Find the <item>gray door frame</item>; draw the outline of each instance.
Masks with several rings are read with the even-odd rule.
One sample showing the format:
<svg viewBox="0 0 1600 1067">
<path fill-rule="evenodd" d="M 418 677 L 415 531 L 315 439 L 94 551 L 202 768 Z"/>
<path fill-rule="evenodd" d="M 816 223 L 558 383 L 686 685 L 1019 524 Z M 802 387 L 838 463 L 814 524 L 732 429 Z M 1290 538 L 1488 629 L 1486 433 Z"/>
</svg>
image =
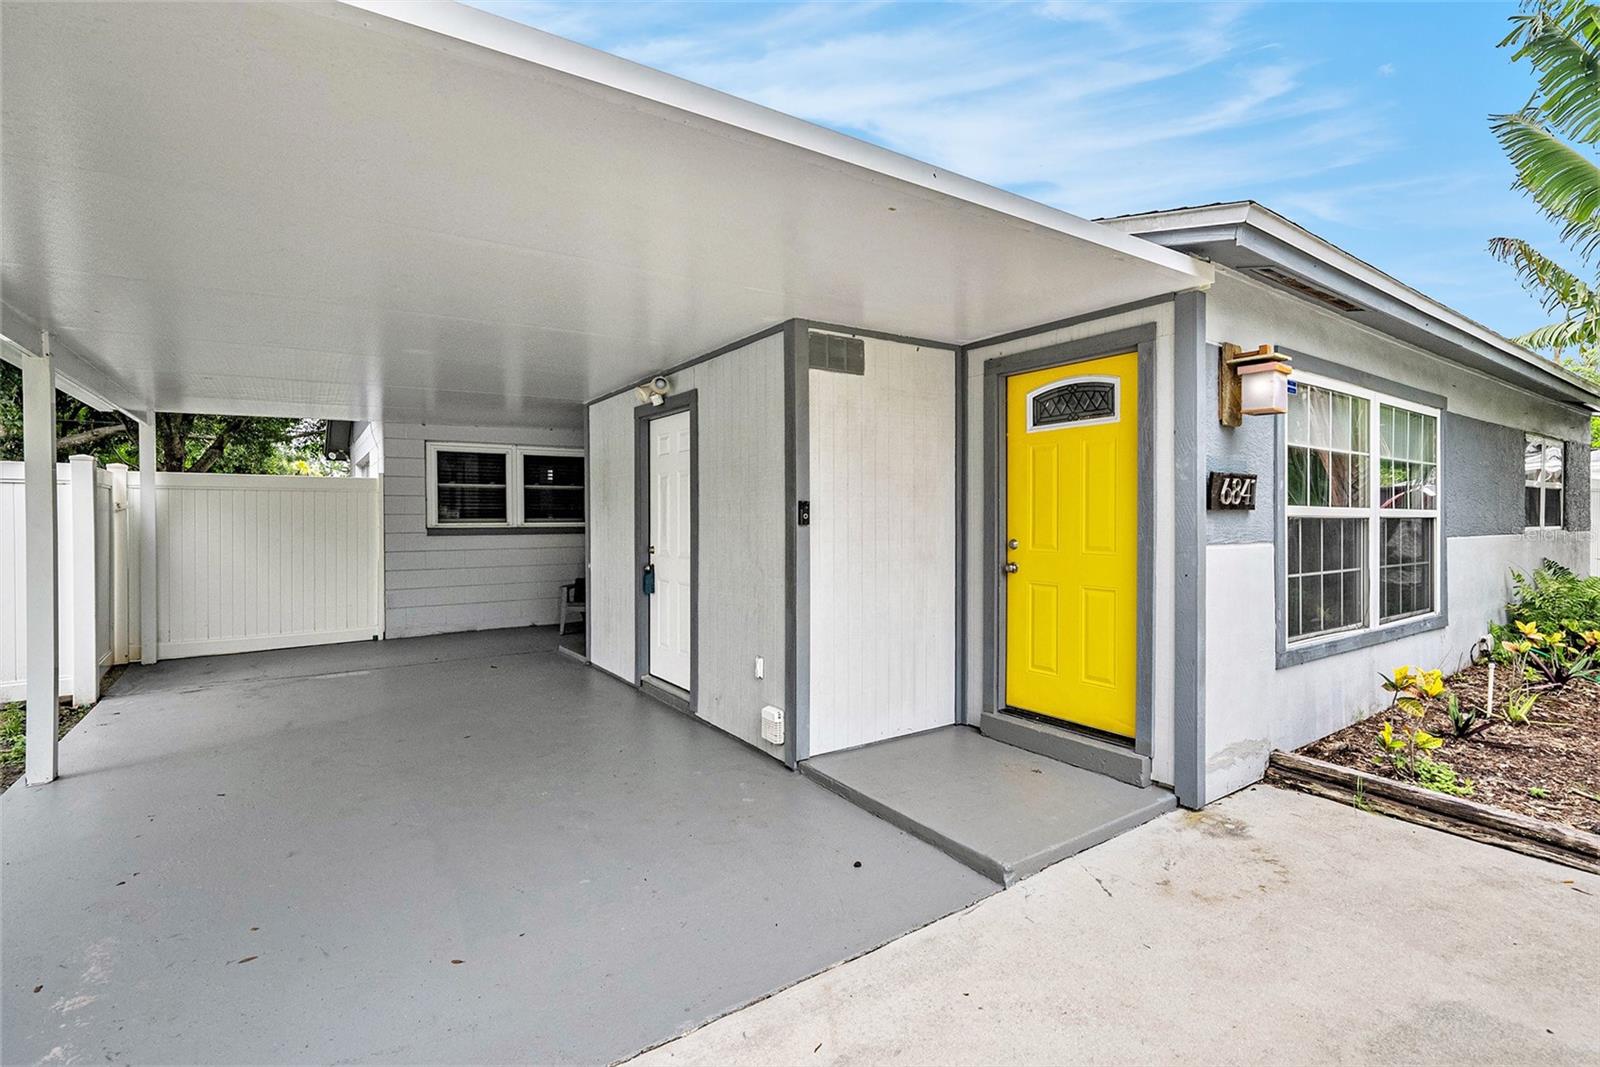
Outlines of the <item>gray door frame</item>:
<svg viewBox="0 0 1600 1067">
<path fill-rule="evenodd" d="M 983 584 L 983 710 L 993 712 L 1011 710 L 1005 699 L 1006 579 L 1001 567 L 1007 522 L 1007 379 L 1013 375 L 1057 366 L 1064 367 L 1108 356 L 1136 351 L 1139 379 L 1138 418 L 1138 526 L 1136 620 L 1137 667 L 1134 751 L 1148 757 L 1152 750 L 1154 595 L 1154 464 L 1156 375 L 1154 323 L 989 360 L 984 367 L 983 422 L 983 510 L 984 564 L 988 578 Z"/>
<path fill-rule="evenodd" d="M 643 591 L 643 573 L 649 561 L 650 513 L 650 458 L 649 437 L 650 425 L 654 420 L 688 411 L 690 425 L 690 500 L 691 552 L 690 556 L 691 634 L 690 678 L 687 711 L 698 712 L 700 576 L 699 556 L 701 544 L 699 525 L 699 426 L 697 390 L 691 389 L 667 397 L 660 405 L 642 404 L 635 407 L 635 543 L 636 659 L 635 680 L 641 685 L 649 674 L 649 598 Z"/>
</svg>

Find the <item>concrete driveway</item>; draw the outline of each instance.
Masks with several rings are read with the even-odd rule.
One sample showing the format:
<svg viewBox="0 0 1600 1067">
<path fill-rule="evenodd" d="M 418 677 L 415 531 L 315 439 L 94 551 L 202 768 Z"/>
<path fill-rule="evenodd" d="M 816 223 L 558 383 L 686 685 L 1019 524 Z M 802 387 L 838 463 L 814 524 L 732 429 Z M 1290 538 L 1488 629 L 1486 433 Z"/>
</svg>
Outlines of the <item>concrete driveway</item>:
<svg viewBox="0 0 1600 1067">
<path fill-rule="evenodd" d="M 44 788 L 14 787 L 0 799 L 1 1058 L 5 1062 L 605 1062 L 624 1057 L 967 905 L 995 889 L 985 878 L 748 748 L 556 653 L 550 632 L 520 630 L 184 661 L 131 670 L 62 744 L 62 779 Z"/>
<path fill-rule="evenodd" d="M 734 1014 L 636 1060 L 639 1065 L 847 1063 L 977 1064 L 1600 1063 L 1600 878 L 1296 793 L 1259 786 L 1197 812 L 1164 816 L 896 942 Z"/>
</svg>

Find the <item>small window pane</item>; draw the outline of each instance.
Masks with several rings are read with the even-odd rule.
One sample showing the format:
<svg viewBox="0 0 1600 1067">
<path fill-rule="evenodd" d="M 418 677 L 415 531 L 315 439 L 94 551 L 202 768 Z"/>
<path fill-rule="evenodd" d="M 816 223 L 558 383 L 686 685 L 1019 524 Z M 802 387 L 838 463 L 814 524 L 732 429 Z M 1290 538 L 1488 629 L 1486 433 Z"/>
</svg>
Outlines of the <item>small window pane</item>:
<svg viewBox="0 0 1600 1067">
<path fill-rule="evenodd" d="M 565 522 L 582 522 L 584 515 L 584 461 L 581 455 L 524 453 L 523 458 L 523 522 L 530 524 Z"/>
<path fill-rule="evenodd" d="M 1287 422 L 1287 443 L 1294 445 L 1309 445 L 1308 414 L 1309 398 L 1315 387 L 1297 384 L 1296 391 L 1290 395 Z"/>
<path fill-rule="evenodd" d="M 1309 462 L 1307 449 L 1296 446 L 1288 449 L 1288 468 L 1286 492 L 1287 503 L 1300 507 L 1309 503 Z"/>
<path fill-rule="evenodd" d="M 1330 506 L 1330 489 L 1329 468 L 1331 464 L 1330 454 L 1325 449 L 1311 452 L 1310 483 L 1309 503 L 1313 506 Z"/>
<path fill-rule="evenodd" d="M 1386 518 L 1382 520 L 1381 536 L 1380 583 L 1381 621 L 1387 622 L 1410 615 L 1422 614 L 1433 610 L 1433 540 L 1435 520 L 1430 518 Z"/>
<path fill-rule="evenodd" d="M 435 468 L 437 511 L 435 518 L 436 524 L 502 523 L 508 520 L 506 454 L 439 450 L 435 456 Z"/>
<path fill-rule="evenodd" d="M 1351 397 L 1343 394 L 1333 394 L 1333 434 L 1332 447 L 1347 452 L 1353 447 L 1351 433 Z"/>
<path fill-rule="evenodd" d="M 1332 443 L 1332 393 L 1318 388 L 1312 397 L 1311 416 L 1311 443 L 1314 448 L 1329 448 Z"/>
<path fill-rule="evenodd" d="M 1287 525 L 1288 559 L 1286 622 L 1290 641 L 1364 626 L 1367 620 L 1366 601 L 1367 520 L 1363 518 L 1290 518 Z"/>
<path fill-rule="evenodd" d="M 1564 495 L 1562 488 L 1564 481 L 1565 448 L 1564 443 L 1533 435 L 1526 435 L 1524 451 L 1525 496 L 1525 524 L 1530 527 L 1542 527 L 1558 528 L 1563 525 Z"/>
</svg>

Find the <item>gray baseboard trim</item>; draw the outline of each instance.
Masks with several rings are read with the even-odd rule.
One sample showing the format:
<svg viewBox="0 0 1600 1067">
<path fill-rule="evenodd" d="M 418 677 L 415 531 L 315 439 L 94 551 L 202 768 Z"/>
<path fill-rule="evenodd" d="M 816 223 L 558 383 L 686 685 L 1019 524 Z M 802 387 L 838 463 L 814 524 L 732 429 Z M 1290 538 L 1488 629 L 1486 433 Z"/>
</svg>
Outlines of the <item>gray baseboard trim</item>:
<svg viewBox="0 0 1600 1067">
<path fill-rule="evenodd" d="M 586 655 L 566 646 L 557 644 L 556 651 L 560 654 L 580 663 L 588 665 L 589 661 Z"/>
<path fill-rule="evenodd" d="M 689 694 L 673 685 L 650 676 L 646 676 L 640 680 L 639 687 L 643 693 L 681 712 L 693 714 Z"/>
<path fill-rule="evenodd" d="M 1152 766 L 1150 757 L 1101 739 L 1020 716 L 985 711 L 981 716 L 980 729 L 985 736 L 1027 751 L 1143 788 L 1152 785 Z"/>
</svg>

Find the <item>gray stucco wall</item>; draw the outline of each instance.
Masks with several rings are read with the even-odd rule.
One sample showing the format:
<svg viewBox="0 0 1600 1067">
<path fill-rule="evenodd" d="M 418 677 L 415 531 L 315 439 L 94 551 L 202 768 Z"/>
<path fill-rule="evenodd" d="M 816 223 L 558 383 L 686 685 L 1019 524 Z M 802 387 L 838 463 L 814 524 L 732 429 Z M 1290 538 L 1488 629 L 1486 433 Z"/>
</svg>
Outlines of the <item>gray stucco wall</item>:
<svg viewBox="0 0 1600 1067">
<path fill-rule="evenodd" d="M 1589 531 L 1591 527 L 1591 455 L 1589 425 L 1585 418 L 1582 428 L 1582 437 L 1577 440 L 1567 440 L 1565 450 L 1566 519 L 1565 528 L 1571 531 Z"/>
<path fill-rule="evenodd" d="M 1589 554 L 1588 419 L 1586 413 L 1474 374 L 1299 298 L 1222 269 L 1208 298 L 1207 339 L 1212 345 L 1272 343 L 1295 353 L 1302 368 L 1404 397 L 1428 393 L 1441 411 L 1443 547 L 1441 614 L 1427 627 L 1402 624 L 1366 643 L 1337 639 L 1321 658 L 1280 657 L 1281 634 L 1272 612 L 1282 560 L 1274 542 L 1279 459 L 1277 418 L 1246 418 L 1240 428 L 1227 431 L 1215 422 L 1215 375 L 1202 417 L 1209 469 L 1254 472 L 1262 478 L 1257 511 L 1248 514 L 1208 512 L 1205 720 L 1206 800 L 1213 800 L 1259 779 L 1272 748 L 1292 748 L 1352 722 L 1383 702 L 1374 678 L 1400 664 L 1454 669 L 1491 620 L 1502 616 L 1512 568 L 1526 570 L 1547 557 L 1585 570 Z M 1566 440 L 1567 529 L 1526 532 L 1523 527 L 1522 455 L 1525 432 Z"/>
<path fill-rule="evenodd" d="M 1258 504 L 1253 511 L 1208 511 L 1206 522 L 1208 544 L 1243 544 L 1274 541 L 1273 506 L 1277 463 L 1276 450 L 1276 418 L 1247 416 L 1239 427 L 1224 427 L 1215 416 L 1218 400 L 1218 375 L 1209 372 L 1205 375 L 1206 391 L 1202 406 L 1201 423 L 1204 429 L 1208 471 L 1258 474 Z M 1219 357 L 1219 346 L 1207 345 L 1207 360 L 1213 366 Z"/>
<path fill-rule="evenodd" d="M 1524 431 L 1516 427 L 1499 425 L 1446 411 L 1444 433 L 1446 444 L 1443 466 L 1443 494 L 1449 505 L 1445 513 L 1445 533 L 1447 537 L 1521 533 L 1524 527 L 1523 458 Z"/>
</svg>

